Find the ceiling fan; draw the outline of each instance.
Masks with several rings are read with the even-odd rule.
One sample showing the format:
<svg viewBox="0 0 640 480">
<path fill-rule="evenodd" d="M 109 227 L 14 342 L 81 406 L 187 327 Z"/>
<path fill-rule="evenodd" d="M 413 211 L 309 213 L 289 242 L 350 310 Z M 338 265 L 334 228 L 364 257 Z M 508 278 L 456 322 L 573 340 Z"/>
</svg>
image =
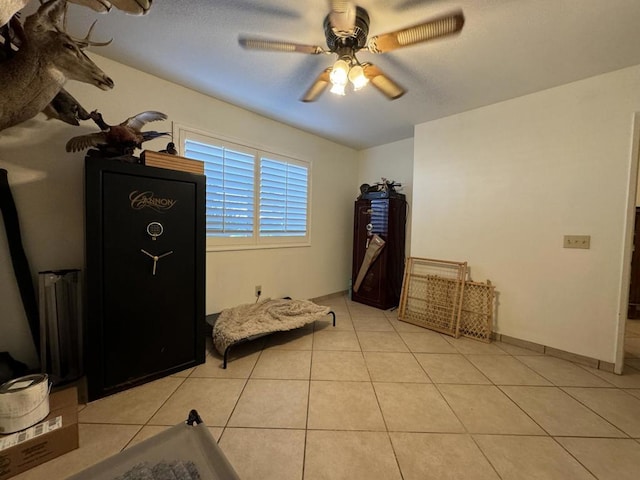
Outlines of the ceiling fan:
<svg viewBox="0 0 640 480">
<path fill-rule="evenodd" d="M 377 54 L 459 33 L 464 25 L 464 17 L 461 10 L 422 22 L 402 29 L 368 38 L 370 20 L 366 10 L 348 1 L 329 0 L 331 12 L 325 17 L 323 24 L 328 50 L 322 47 L 254 37 L 240 36 L 239 43 L 245 49 L 314 54 L 336 54 L 338 58 L 336 62 L 321 72 L 300 100 L 306 102 L 315 101 L 331 83 L 331 92 L 340 95 L 344 95 L 346 87 L 350 81 L 354 90 L 359 90 L 370 82 L 390 100 L 397 99 L 407 91 L 371 63 L 358 61 L 356 54 L 362 50 Z"/>
</svg>

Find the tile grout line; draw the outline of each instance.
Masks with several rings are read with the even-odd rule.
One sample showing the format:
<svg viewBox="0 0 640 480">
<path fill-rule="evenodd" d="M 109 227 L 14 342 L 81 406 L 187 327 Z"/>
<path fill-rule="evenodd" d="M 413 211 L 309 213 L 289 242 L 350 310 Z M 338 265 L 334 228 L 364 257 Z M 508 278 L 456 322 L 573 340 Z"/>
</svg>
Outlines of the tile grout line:
<svg viewBox="0 0 640 480">
<path fill-rule="evenodd" d="M 311 384 L 311 379 L 313 367 L 314 355 L 314 349 L 316 326 L 314 321 L 314 327 L 312 331 L 311 348 L 311 354 L 309 370 L 309 377 L 307 393 L 307 404 L 305 424 L 305 432 L 304 437 L 302 457 L 302 463 L 301 480 L 304 479 L 307 459 L 306 457 L 307 451 L 307 447 L 309 428 L 309 423 Z M 337 324 L 337 318 L 336 321 Z"/>
<path fill-rule="evenodd" d="M 525 364 L 515 356 L 514 357 L 537 374 L 549 382 L 552 385 L 508 385 L 504 384 L 496 385 L 504 395 L 512 401 L 519 408 L 546 432 L 547 432 L 548 436 L 553 437 L 553 435 L 541 425 L 537 422 L 516 402 L 501 388 L 506 386 L 542 388 L 554 388 L 564 393 L 587 409 L 587 410 L 595 415 L 613 428 L 628 436 L 629 436 L 626 432 L 610 422 L 597 412 L 581 402 L 563 389 L 562 386 L 558 385 L 543 374 Z M 587 387 L 590 388 L 610 388 L 608 387 Z M 583 437 L 586 438 L 602 438 L 600 437 Z M 585 388 L 583 387 L 575 387 L 578 388 Z"/>
<path fill-rule="evenodd" d="M 630 434 L 628 433 L 620 427 L 616 426 L 603 416 L 599 413 L 591 408 L 578 398 L 571 394 L 566 388 L 588 388 L 586 387 L 556 387 L 566 394 L 593 413 L 604 421 L 608 423 L 618 430 L 625 434 L 629 438 L 635 438 Z M 633 395 L 629 394 L 619 387 L 613 386 L 613 388 L 609 387 L 587 387 L 590 388 L 603 390 L 601 389 L 611 390 L 613 389 L 621 391 L 625 394 L 633 398 L 635 398 Z M 600 438 L 598 437 L 588 437 L 591 438 Z"/>
<path fill-rule="evenodd" d="M 555 444 L 560 446 L 560 447 L 564 451 L 580 465 L 589 473 L 596 479 L 598 479 L 598 476 L 588 468 L 588 466 L 582 463 L 577 456 L 576 456 L 557 440 L 554 436 L 549 437 L 552 439 Z M 580 437 L 573 437 L 576 438 L 582 438 Z M 588 438 L 594 438 L 592 437 L 585 437 Z"/>
<path fill-rule="evenodd" d="M 177 386 L 167 397 L 161 404 L 148 418 L 140 427 L 137 432 L 133 436 L 125 445 L 120 451 L 124 451 L 131 443 L 136 436 L 141 432 L 144 427 L 149 426 L 149 422 L 158 412 L 169 400 L 175 393 L 186 381 L 188 377 L 173 377 L 176 378 L 181 378 L 181 381 Z"/>
<path fill-rule="evenodd" d="M 369 366 L 366 361 L 365 353 L 362 349 L 362 347 L 360 344 L 361 350 L 361 354 L 363 358 L 364 364 L 368 374 L 369 378 L 369 382 L 375 398 L 376 400 L 376 404 L 379 410 L 383 423 L 385 429 L 385 433 L 393 454 L 397 469 L 399 474 L 402 479 L 404 479 L 404 476 L 396 450 L 391 437 L 391 433 L 381 405 L 379 397 L 375 387 Z M 401 339 L 403 342 L 405 341 Z M 354 328 L 355 331 L 355 325 Z"/>
<path fill-rule="evenodd" d="M 263 343 L 256 360 L 244 380 L 244 384 L 238 396 L 230 413 L 226 420 L 219 438 L 216 443 L 220 443 L 226 431 L 229 427 L 229 422 L 233 415 L 239 403 L 240 399 L 245 391 L 248 385 L 248 383 L 255 369 L 257 364 L 261 357 L 265 347 L 267 343 Z M 226 365 L 229 367 L 229 364 Z"/>
<path fill-rule="evenodd" d="M 422 364 L 416 356 L 417 352 L 413 352 L 408 344 L 407 346 L 412 356 L 427 376 L 428 379 L 432 381 L 432 384 L 452 413 L 465 430 L 465 433 L 454 433 L 454 435 L 464 435 L 471 439 L 471 440 L 483 457 L 499 479 L 503 479 L 502 478 L 497 469 L 480 447 L 466 425 L 460 418 L 440 389 L 439 384 L 432 379 Z M 454 349 L 456 349 L 461 355 L 461 352 L 452 345 Z M 440 338 L 442 338 L 442 334 L 440 332 Z M 450 345 L 452 343 L 446 342 Z M 400 334 L 399 330 L 397 334 Z M 404 338 L 400 338 L 404 341 Z"/>
</svg>

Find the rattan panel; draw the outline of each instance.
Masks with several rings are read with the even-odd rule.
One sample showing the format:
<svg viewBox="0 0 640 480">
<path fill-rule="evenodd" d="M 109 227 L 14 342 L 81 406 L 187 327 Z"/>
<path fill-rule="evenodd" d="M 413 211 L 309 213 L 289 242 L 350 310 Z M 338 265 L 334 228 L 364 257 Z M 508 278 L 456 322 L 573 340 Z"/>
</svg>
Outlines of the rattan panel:
<svg viewBox="0 0 640 480">
<path fill-rule="evenodd" d="M 406 263 L 398 319 L 403 321 L 444 333 L 455 337 L 459 337 L 459 327 L 466 271 L 466 263 L 454 262 L 413 257 L 409 257 Z"/>
<path fill-rule="evenodd" d="M 495 287 L 488 280 L 486 284 L 467 281 L 465 283 L 460 324 L 459 330 L 461 335 L 483 341 L 489 343 L 491 340 L 491 335 L 493 323 L 495 291 Z"/>
</svg>

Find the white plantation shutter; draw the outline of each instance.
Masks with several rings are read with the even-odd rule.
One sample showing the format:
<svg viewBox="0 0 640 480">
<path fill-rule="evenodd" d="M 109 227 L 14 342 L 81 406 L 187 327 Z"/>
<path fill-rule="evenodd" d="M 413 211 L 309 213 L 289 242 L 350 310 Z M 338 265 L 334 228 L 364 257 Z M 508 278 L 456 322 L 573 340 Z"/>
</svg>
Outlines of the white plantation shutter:
<svg viewBox="0 0 640 480">
<path fill-rule="evenodd" d="M 214 137 L 210 134 L 174 124 L 174 133 L 181 155 L 203 162 L 206 178 L 206 224 L 207 246 L 214 250 L 220 249 L 269 248 L 284 246 L 310 246 L 309 223 L 309 211 L 311 163 L 275 153 L 268 153 L 259 149 Z"/>
<path fill-rule="evenodd" d="M 263 237 L 304 237 L 307 233 L 308 168 L 297 164 L 265 158 L 261 158 L 260 167 L 260 195 L 259 199 L 260 211 L 259 234 Z"/>
<path fill-rule="evenodd" d="M 254 227 L 254 155 L 242 152 L 237 149 L 210 145 L 190 140 L 185 140 L 185 157 L 203 161 L 206 175 L 206 226 L 207 236 L 214 237 L 253 237 Z"/>
</svg>

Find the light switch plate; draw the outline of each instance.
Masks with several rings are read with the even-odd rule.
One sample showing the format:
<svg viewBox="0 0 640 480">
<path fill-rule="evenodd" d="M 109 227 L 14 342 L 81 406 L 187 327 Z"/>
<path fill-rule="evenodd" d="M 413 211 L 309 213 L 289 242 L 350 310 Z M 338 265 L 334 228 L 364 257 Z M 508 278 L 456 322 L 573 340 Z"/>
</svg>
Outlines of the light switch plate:
<svg viewBox="0 0 640 480">
<path fill-rule="evenodd" d="M 590 235 L 564 235 L 564 248 L 590 249 Z"/>
</svg>

